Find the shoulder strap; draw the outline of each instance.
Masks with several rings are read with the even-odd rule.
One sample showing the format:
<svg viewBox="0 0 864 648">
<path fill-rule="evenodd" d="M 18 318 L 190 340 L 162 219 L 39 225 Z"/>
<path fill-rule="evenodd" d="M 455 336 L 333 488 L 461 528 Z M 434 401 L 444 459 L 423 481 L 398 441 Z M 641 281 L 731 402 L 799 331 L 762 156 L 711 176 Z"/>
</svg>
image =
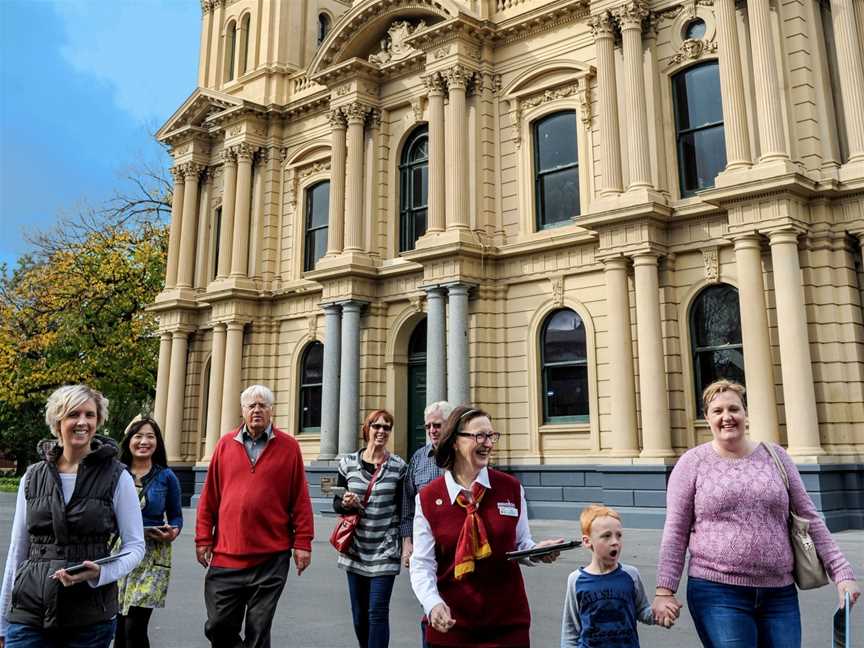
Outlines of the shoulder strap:
<svg viewBox="0 0 864 648">
<path fill-rule="evenodd" d="M 365 507 L 371 494 L 372 489 L 375 482 L 382 472 L 385 466 L 389 463 L 390 456 L 388 453 L 378 466 L 373 474 L 372 478 L 371 478 L 366 491 L 363 502 L 363 506 Z M 362 459 L 358 454 L 358 460 L 362 460 Z"/>
<path fill-rule="evenodd" d="M 763 441 L 761 443 L 769 453 L 778 469 L 787 491 L 789 490 L 789 482 L 787 473 L 785 468 L 771 444 Z"/>
</svg>

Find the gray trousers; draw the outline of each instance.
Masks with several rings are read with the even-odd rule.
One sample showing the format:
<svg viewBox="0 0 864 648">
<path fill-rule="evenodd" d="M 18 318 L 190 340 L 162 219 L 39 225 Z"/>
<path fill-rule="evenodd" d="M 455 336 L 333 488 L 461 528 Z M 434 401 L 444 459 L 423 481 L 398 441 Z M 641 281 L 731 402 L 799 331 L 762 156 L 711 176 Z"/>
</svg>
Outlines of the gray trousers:
<svg viewBox="0 0 864 648">
<path fill-rule="evenodd" d="M 285 584 L 290 567 L 291 551 L 275 555 L 260 565 L 241 569 L 210 567 L 205 577 L 205 601 L 207 616 L 204 633 L 214 648 L 270 648 L 270 631 L 275 610 Z M 245 617 L 244 639 L 239 636 Z"/>
</svg>

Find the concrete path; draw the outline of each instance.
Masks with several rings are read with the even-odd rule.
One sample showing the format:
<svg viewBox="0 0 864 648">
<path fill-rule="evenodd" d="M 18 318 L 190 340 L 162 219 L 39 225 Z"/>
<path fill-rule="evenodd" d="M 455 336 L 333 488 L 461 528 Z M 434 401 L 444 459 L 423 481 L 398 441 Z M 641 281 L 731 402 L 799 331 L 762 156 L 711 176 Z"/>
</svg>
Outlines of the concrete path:
<svg viewBox="0 0 864 648">
<path fill-rule="evenodd" d="M 335 553 L 326 541 L 336 520 L 332 516 L 315 516 L 316 536 L 311 567 L 300 578 L 291 573 L 274 620 L 273 648 L 350 648 L 355 646 L 345 574 L 335 566 Z M 150 636 L 153 648 L 207 648 L 204 637 L 203 570 L 195 561 L 193 543 L 194 510 L 187 508 L 184 512 L 187 528 L 175 542 L 174 565 L 167 607 L 153 614 Z M 532 613 L 532 647 L 537 648 L 556 648 L 559 644 L 563 597 L 568 573 L 589 561 L 583 549 L 566 552 L 556 564 L 523 569 Z M 805 648 L 830 647 L 830 619 L 837 604 L 836 589 L 830 586 L 817 590 L 800 593 Z M 419 644 L 418 622 L 421 611 L 412 593 L 407 573 L 403 571 L 397 579 L 391 603 L 391 648 L 417 648 Z M 624 560 L 638 567 L 648 590 L 653 590 L 660 530 L 625 530 Z M 700 646 L 686 607 L 677 626 L 669 631 L 640 625 L 640 640 L 643 648 L 662 647 L 674 648 Z M 836 539 L 860 576 L 864 573 L 864 530 L 834 534 Z M 578 534 L 576 524 L 569 522 L 534 520 L 531 524 L 535 540 L 559 536 L 574 537 Z M 4 566 L 14 506 L 14 495 L 0 493 L 0 544 Z M 858 604 L 854 616 L 854 634 L 858 646 L 864 646 L 864 605 Z"/>
</svg>

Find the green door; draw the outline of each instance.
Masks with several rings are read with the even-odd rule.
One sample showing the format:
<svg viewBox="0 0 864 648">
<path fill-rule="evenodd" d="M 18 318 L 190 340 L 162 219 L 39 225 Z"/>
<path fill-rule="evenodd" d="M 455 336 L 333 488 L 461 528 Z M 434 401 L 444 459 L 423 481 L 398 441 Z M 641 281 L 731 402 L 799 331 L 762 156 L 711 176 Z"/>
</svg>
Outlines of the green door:
<svg viewBox="0 0 864 648">
<path fill-rule="evenodd" d="M 408 355 L 408 371 L 407 392 L 408 413 L 408 452 L 405 459 L 409 461 L 415 451 L 426 443 L 426 437 L 423 414 L 426 404 L 426 321 L 422 320 L 417 326 L 412 334 L 409 344 Z"/>
</svg>

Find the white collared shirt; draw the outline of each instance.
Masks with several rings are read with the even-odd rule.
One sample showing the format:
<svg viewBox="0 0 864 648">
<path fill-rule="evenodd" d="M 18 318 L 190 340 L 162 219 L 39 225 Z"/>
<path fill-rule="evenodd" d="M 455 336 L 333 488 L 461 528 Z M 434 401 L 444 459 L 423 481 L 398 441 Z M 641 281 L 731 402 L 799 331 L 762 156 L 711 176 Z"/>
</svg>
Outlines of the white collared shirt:
<svg viewBox="0 0 864 648">
<path fill-rule="evenodd" d="M 430 525 L 423 512 L 419 494 L 415 497 L 415 514 L 413 524 L 413 552 L 410 562 L 410 578 L 415 595 L 428 615 L 435 606 L 444 602 L 437 589 L 437 563 L 435 555 L 435 541 Z M 530 549 L 536 545 L 531 535 L 527 517 L 527 509 L 524 490 L 520 485 L 521 506 L 516 528 L 516 546 L 513 550 Z M 445 483 L 451 506 L 455 503 L 457 497 L 463 490 L 468 491 L 456 482 L 450 470 L 444 472 Z M 473 483 L 479 483 L 487 489 L 491 489 L 488 472 L 484 466 Z M 532 565 L 531 561 L 523 560 L 521 564 Z"/>
</svg>

